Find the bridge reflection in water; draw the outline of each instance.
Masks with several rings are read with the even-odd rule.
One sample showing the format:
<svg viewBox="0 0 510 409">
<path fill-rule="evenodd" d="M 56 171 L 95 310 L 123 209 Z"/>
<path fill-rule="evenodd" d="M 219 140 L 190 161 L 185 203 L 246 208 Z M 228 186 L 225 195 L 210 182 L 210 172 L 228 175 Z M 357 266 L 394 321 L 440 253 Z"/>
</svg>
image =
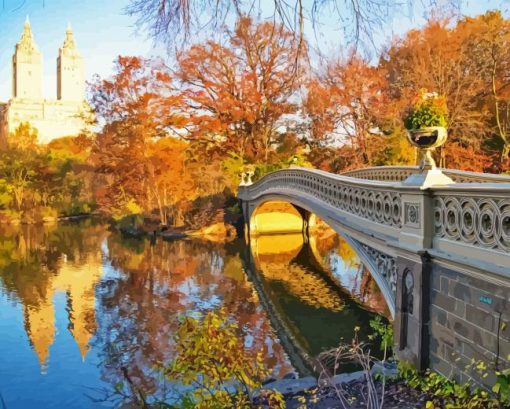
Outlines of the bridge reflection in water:
<svg viewBox="0 0 510 409">
<path fill-rule="evenodd" d="M 332 348 L 338 345 L 340 341 L 350 342 L 354 335 L 354 328 L 358 326 L 362 335 L 371 333 L 369 322 L 375 313 L 389 318 L 390 314 L 385 300 L 376 283 L 351 246 L 319 219 L 307 233 L 271 234 L 258 234 L 248 238 L 250 254 L 245 257 L 245 269 L 254 283 L 260 298 L 294 366 L 302 373 L 310 373 L 315 365 L 315 357 L 326 348 Z M 355 369 L 346 362 L 343 370 L 347 371 Z"/>
</svg>

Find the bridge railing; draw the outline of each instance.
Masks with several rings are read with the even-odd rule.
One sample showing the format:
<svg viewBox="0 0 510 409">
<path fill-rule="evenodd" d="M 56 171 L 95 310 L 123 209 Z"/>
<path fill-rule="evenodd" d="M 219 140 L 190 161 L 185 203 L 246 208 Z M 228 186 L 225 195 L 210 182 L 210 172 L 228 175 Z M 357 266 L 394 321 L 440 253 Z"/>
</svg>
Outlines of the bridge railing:
<svg viewBox="0 0 510 409">
<path fill-rule="evenodd" d="M 457 183 L 423 190 L 420 186 L 405 185 L 399 181 L 367 180 L 369 176 L 391 179 L 403 178 L 409 172 L 416 173 L 416 168 L 383 167 L 375 169 L 366 169 L 341 175 L 332 174 L 318 170 L 301 168 L 292 168 L 270 173 L 250 186 L 240 186 L 239 199 L 254 203 L 260 198 L 285 195 L 308 204 L 311 211 L 322 207 L 331 218 L 368 235 L 407 249 L 425 250 L 457 262 L 472 264 L 493 271 L 499 270 L 510 273 L 510 177 L 457 171 L 450 171 L 449 175 L 470 179 L 470 183 Z M 484 180 L 484 182 L 475 182 L 475 178 Z M 361 176 L 356 178 L 351 175 Z"/>
<path fill-rule="evenodd" d="M 362 179 L 377 181 L 388 181 L 399 182 L 403 181 L 413 174 L 418 173 L 420 167 L 414 166 L 381 166 L 379 167 L 371 167 L 344 172 L 341 175 Z M 441 169 L 443 173 L 457 183 L 510 183 L 510 176 L 506 175 L 501 175 L 464 171 L 448 169 Z"/>
<path fill-rule="evenodd" d="M 478 260 L 479 267 L 483 267 L 483 264 L 502 266 L 510 276 L 510 184 L 466 183 L 432 188 L 433 206 L 433 219 L 434 227 L 432 248 L 458 260 L 467 259 L 471 262 Z"/>
<path fill-rule="evenodd" d="M 245 220 L 249 220 L 257 206 L 265 201 L 278 200 L 289 201 L 299 208 L 319 215 L 347 240 L 377 283 L 394 319 L 396 350 L 406 359 L 423 369 L 429 364 L 428 359 L 433 355 L 440 358 L 430 362 L 433 368 L 446 372 L 443 361 L 462 372 L 467 361 L 474 356 L 499 357 L 501 328 L 497 321 L 508 308 L 510 273 L 510 177 L 457 171 L 444 171 L 451 179 L 462 182 L 453 183 L 436 171 L 419 172 L 413 167 L 401 168 L 385 167 L 355 171 L 342 175 L 336 175 L 310 169 L 294 168 L 273 172 L 253 184 L 243 183 L 239 190 Z M 468 346 L 467 351 L 462 350 L 460 355 L 452 354 L 446 349 L 433 348 L 433 344 L 441 346 L 441 342 Z"/>
<path fill-rule="evenodd" d="M 253 201 L 262 196 L 287 194 L 299 199 L 305 199 L 314 204 L 322 204 L 366 221 L 373 226 L 378 226 L 385 236 L 391 236 L 398 241 L 398 232 L 402 225 L 402 207 L 401 190 L 407 190 L 398 183 L 362 180 L 312 169 L 300 168 L 290 168 L 268 174 L 250 186 L 240 186 L 238 195 L 241 200 Z"/>
</svg>

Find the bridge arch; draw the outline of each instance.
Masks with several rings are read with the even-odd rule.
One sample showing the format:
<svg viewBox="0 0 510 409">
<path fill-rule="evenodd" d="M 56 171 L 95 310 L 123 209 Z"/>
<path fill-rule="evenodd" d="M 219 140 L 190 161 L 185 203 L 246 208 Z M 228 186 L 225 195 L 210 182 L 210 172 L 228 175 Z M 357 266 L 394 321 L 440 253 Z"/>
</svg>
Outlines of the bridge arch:
<svg viewBox="0 0 510 409">
<path fill-rule="evenodd" d="M 291 204 L 301 215 L 304 221 L 303 228 L 306 229 L 309 223 L 315 216 L 319 217 L 327 224 L 352 247 L 357 254 L 360 260 L 368 270 L 374 279 L 382 293 L 393 320 L 395 318 L 396 312 L 397 270 L 396 255 L 389 252 L 385 248 L 383 243 L 378 243 L 371 237 L 355 231 L 338 221 L 328 217 L 328 213 L 300 198 L 284 194 L 268 194 L 261 196 L 254 200 L 244 204 L 243 212 L 246 220 L 251 222 L 245 227 L 249 230 L 253 227 L 252 218 L 257 215 L 257 210 L 266 203 L 277 202 L 285 202 Z"/>
</svg>

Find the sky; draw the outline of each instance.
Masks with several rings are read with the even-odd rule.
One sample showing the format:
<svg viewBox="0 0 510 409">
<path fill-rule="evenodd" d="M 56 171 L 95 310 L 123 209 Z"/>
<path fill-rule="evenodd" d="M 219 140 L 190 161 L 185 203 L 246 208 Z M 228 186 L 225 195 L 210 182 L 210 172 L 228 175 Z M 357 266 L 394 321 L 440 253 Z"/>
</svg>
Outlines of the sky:
<svg viewBox="0 0 510 409">
<path fill-rule="evenodd" d="M 26 16 L 29 16 L 35 41 L 43 55 L 43 81 L 45 98 L 51 99 L 56 97 L 56 60 L 59 48 L 64 42 L 66 26 L 71 23 L 77 45 L 85 61 L 86 79 L 90 80 L 95 73 L 105 77 L 111 75 L 114 59 L 119 55 L 166 56 L 165 48 L 160 45 L 155 47 L 152 40 L 147 38 L 146 32 L 137 32 L 135 25 L 135 18 L 125 14 L 124 10 L 129 0 L 0 0 L 0 102 L 7 101 L 11 96 L 12 55 L 16 43 L 20 37 Z M 420 6 L 421 2 L 417 0 L 412 0 L 416 4 L 412 10 L 396 14 L 394 18 L 376 38 L 380 45 L 395 35 L 402 35 L 409 29 L 423 25 L 425 21 L 424 16 L 427 11 Z M 342 42 L 341 33 L 337 28 L 337 21 L 324 18 L 324 24 L 321 28 L 317 43 L 322 50 L 334 50 Z M 510 0 L 466 0 L 462 9 L 463 14 L 476 15 L 490 9 L 501 8 L 507 15 L 510 4 Z M 309 37 L 314 37 L 312 28 L 308 26 L 306 31 Z M 273 0 L 262 0 L 262 8 L 264 1 L 271 3 Z"/>
</svg>

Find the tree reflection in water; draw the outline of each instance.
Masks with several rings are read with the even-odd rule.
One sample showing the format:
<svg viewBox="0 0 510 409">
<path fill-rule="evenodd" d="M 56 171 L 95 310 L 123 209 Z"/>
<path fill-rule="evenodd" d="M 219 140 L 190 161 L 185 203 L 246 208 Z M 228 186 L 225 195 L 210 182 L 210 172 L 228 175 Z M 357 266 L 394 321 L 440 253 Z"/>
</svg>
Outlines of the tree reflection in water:
<svg viewBox="0 0 510 409">
<path fill-rule="evenodd" d="M 73 373 L 68 385 L 54 381 L 51 399 L 75 399 L 84 392 L 84 386 L 105 392 L 99 398 L 161 398 L 175 393 L 175 385 L 161 378 L 158 366 L 170 362 L 175 355 L 174 335 L 183 314 L 198 314 L 224 307 L 239 324 L 239 335 L 251 352 L 263 352 L 266 365 L 274 370 L 274 376 L 281 376 L 294 370 L 291 362 L 280 341 L 285 334 L 275 332 L 284 327 L 308 354 L 315 356 L 324 349 L 337 345 L 341 337 L 348 341 L 356 324 L 367 333 L 369 319 L 377 313 L 388 314 L 384 301 L 374 282 L 347 244 L 325 227 L 316 228 L 307 239 L 300 235 L 262 236 L 251 240 L 248 253 L 253 254 L 245 259 L 246 245 L 241 240 L 228 244 L 213 244 L 197 241 L 171 242 L 127 239 L 109 230 L 101 223 L 88 220 L 83 222 L 48 226 L 2 227 L 0 233 L 0 301 L 21 305 L 25 332 L 44 373 Z M 79 362 L 55 361 L 68 338 L 57 335 L 58 303 L 54 300 L 57 294 L 64 294 L 67 331 L 81 356 Z M 262 307 L 261 296 L 273 306 L 284 326 L 275 326 L 274 318 Z M 41 379 L 33 378 L 28 387 L 34 389 L 34 394 L 43 393 Z M 253 270 L 262 286 L 252 283 L 243 268 Z M 35 358 L 20 353 L 18 358 L 24 362 Z M 81 377 L 83 364 L 94 368 Z"/>
<path fill-rule="evenodd" d="M 164 242 L 158 241 L 151 245 L 149 241 L 131 241 L 118 236 L 111 236 L 108 241 L 109 260 L 111 268 L 122 272 L 122 278 L 115 281 L 104 280 L 98 293 L 99 327 L 95 342 L 102 350 L 104 379 L 113 386 L 125 381 L 126 372 L 137 390 L 157 395 L 171 387 L 163 381 L 154 366 L 172 361 L 175 351 L 173 337 L 179 324 L 179 315 L 204 312 L 223 306 L 234 316 L 242 331 L 239 335 L 244 337 L 245 343 L 253 353 L 263 352 L 268 366 L 274 368 L 276 377 L 293 370 L 259 302 L 258 297 L 243 272 L 236 245 L 219 246 L 195 241 Z"/>
<path fill-rule="evenodd" d="M 252 252 L 254 268 L 261 276 L 261 290 L 267 297 L 272 318 L 291 335 L 290 348 L 310 357 L 315 357 L 323 350 L 337 346 L 341 341 L 348 342 L 353 338 L 356 325 L 361 328 L 359 335 L 363 338 L 373 332 L 368 322 L 378 314 L 389 318 L 389 312 L 383 296 L 367 269 L 363 266 L 354 250 L 328 226 L 317 220 L 314 227 L 304 239 L 302 235 L 279 235 L 250 237 L 250 247 Z M 354 366 L 346 365 L 344 371 L 354 370 Z M 313 367 L 314 362 L 312 358 L 308 363 L 308 367 Z"/>
</svg>

